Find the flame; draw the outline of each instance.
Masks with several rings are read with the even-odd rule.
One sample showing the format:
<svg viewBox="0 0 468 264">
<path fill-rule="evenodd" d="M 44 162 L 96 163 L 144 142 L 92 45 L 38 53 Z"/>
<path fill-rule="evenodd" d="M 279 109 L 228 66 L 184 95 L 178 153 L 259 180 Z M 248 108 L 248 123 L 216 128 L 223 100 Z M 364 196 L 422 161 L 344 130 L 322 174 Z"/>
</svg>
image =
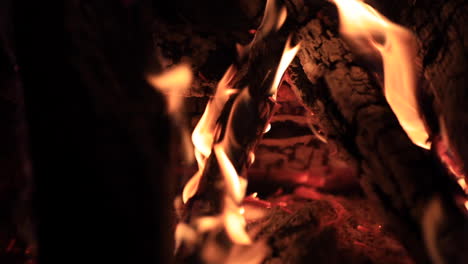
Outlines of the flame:
<svg viewBox="0 0 468 264">
<path fill-rule="evenodd" d="M 260 30 L 261 31 L 262 30 L 266 32 L 270 32 L 274 29 L 279 30 L 284 23 L 287 17 L 287 12 L 285 7 L 284 6 L 278 7 L 277 2 L 278 1 L 272 0 L 267 0 L 267 1 L 263 18 L 261 23 Z"/>
<path fill-rule="evenodd" d="M 291 37 L 288 37 L 282 56 L 278 67 L 270 90 L 270 94 L 272 94 L 273 99 L 276 99 L 276 94 L 282 78 L 287 68 L 296 55 L 300 47 L 300 43 L 293 47 L 291 47 Z"/>
<path fill-rule="evenodd" d="M 398 119 L 400 124 L 414 144 L 426 149 L 430 149 L 430 143 L 427 142 L 428 136 L 424 122 L 421 118 L 418 109 L 415 92 L 417 86 L 415 63 L 417 50 L 416 49 L 416 40 L 413 34 L 405 28 L 393 23 L 381 15 L 374 9 L 368 5 L 358 0 L 333 0 L 338 8 L 341 24 L 340 29 L 341 33 L 355 42 L 360 49 L 368 49 L 369 44 L 380 53 L 383 61 L 385 94 L 387 101 Z M 376 39 L 382 37 L 384 43 Z"/>
<path fill-rule="evenodd" d="M 267 127 L 265 128 L 263 132 L 264 134 L 267 133 L 271 130 L 271 123 L 268 123 Z"/>
<path fill-rule="evenodd" d="M 255 161 L 255 155 L 253 151 L 249 153 L 249 164 L 253 164 Z"/>
<path fill-rule="evenodd" d="M 232 240 L 234 242 L 238 244 L 250 244 L 251 242 L 250 238 L 245 230 L 245 220 L 243 216 L 243 209 L 240 205 L 245 195 L 247 184 L 247 180 L 240 177 L 229 158 L 224 149 L 226 147 L 221 143 L 214 146 L 214 151 L 224 179 L 225 187 L 227 191 L 227 195 L 225 197 L 223 215 L 225 228 L 227 233 Z"/>
<path fill-rule="evenodd" d="M 239 107 L 251 106 L 252 100 L 247 86 L 242 89 L 233 89 L 232 83 L 238 72 L 235 66 L 231 65 L 218 84 L 215 95 L 208 103 L 202 116 L 192 134 L 192 141 L 195 148 L 195 156 L 198 166 L 198 170 L 185 186 L 182 195 L 182 199 L 185 203 L 196 194 L 205 166 L 206 161 L 213 151 L 223 177 L 225 192 L 223 203 L 223 210 L 218 216 L 204 217 L 195 220 L 196 229 L 201 232 L 223 227 L 227 234 L 235 244 L 242 245 L 252 244 L 251 240 L 245 229 L 246 222 L 244 216 L 245 211 L 242 202 L 245 196 L 247 180 L 238 174 L 230 156 L 232 148 L 241 148 L 234 135 L 233 126 L 233 112 L 230 114 L 224 135 L 221 142 L 214 144 L 220 140 L 216 138 L 218 127 L 218 119 L 229 97 L 234 94 L 240 92 L 235 99 L 232 109 Z M 253 43 L 265 37 L 270 33 L 278 30 L 284 23 L 287 15 L 285 6 L 279 7 L 279 1 L 267 0 L 264 16 L 260 27 L 256 32 L 254 39 L 248 46 L 237 45 L 238 55 L 242 59 L 248 54 Z M 291 40 L 289 36 L 286 42 L 285 47 L 268 94 L 274 99 L 283 75 L 299 48 L 299 44 L 291 48 Z M 248 162 L 253 163 L 255 158 L 254 153 L 249 152 Z M 257 258 L 264 254 L 256 254 Z M 256 264 L 259 260 L 251 261 Z"/>
<path fill-rule="evenodd" d="M 180 128 L 182 135 L 182 142 L 184 150 L 185 160 L 190 163 L 193 161 L 193 154 L 192 145 L 189 139 L 188 132 L 184 125 L 184 118 L 182 109 L 183 107 L 183 94 L 189 89 L 193 79 L 193 74 L 189 64 L 184 63 L 172 67 L 160 74 L 149 74 L 147 77 L 147 81 L 152 85 L 154 89 L 158 90 L 166 96 L 169 114 L 173 119 L 176 125 Z"/>
<path fill-rule="evenodd" d="M 457 181 L 461 188 L 466 192 L 468 192 L 467 186 L 468 187 L 466 182 L 464 178 L 459 178 Z"/>
<path fill-rule="evenodd" d="M 220 168 L 225 180 L 226 187 L 230 196 L 232 196 L 237 203 L 240 203 L 244 197 L 245 190 L 242 190 L 240 179 L 233 165 L 226 154 L 221 144 L 217 144 L 214 148 L 215 154 L 219 164 Z"/>
<path fill-rule="evenodd" d="M 226 102 L 231 95 L 237 92 L 237 91 L 231 88 L 229 84 L 232 80 L 237 72 L 234 66 L 231 65 L 226 72 L 218 84 L 216 92 L 213 98 L 208 103 L 202 116 L 192 134 L 192 141 L 195 148 L 195 156 L 198 166 L 198 171 L 187 183 L 184 188 L 182 195 L 183 203 L 186 203 L 190 198 L 194 196 L 198 189 L 198 187 L 205 165 L 206 159 L 210 156 L 213 143 L 216 126 L 216 122 Z"/>
<path fill-rule="evenodd" d="M 243 46 L 239 44 L 236 44 L 236 48 L 239 56 L 239 58 L 244 58 L 249 53 L 251 46 L 254 42 L 259 41 L 269 34 L 273 32 L 278 31 L 284 23 L 287 17 L 287 10 L 285 6 L 279 6 L 279 1 L 275 0 L 267 0 L 262 20 L 258 30 L 256 30 L 254 38 L 250 44 Z"/>
<path fill-rule="evenodd" d="M 182 241 L 186 241 L 190 244 L 195 244 L 198 239 L 197 234 L 194 229 L 193 229 L 188 225 L 184 223 L 178 223 L 175 229 L 175 244 L 174 251 L 177 252 L 177 251 L 182 244 Z"/>
<path fill-rule="evenodd" d="M 177 115 L 180 111 L 184 92 L 189 89 L 193 79 L 193 75 L 189 64 L 183 64 L 177 65 L 165 71 L 161 74 L 155 75 L 148 75 L 147 78 L 148 82 L 156 89 L 167 95 L 168 103 L 168 109 L 169 113 Z"/>
</svg>

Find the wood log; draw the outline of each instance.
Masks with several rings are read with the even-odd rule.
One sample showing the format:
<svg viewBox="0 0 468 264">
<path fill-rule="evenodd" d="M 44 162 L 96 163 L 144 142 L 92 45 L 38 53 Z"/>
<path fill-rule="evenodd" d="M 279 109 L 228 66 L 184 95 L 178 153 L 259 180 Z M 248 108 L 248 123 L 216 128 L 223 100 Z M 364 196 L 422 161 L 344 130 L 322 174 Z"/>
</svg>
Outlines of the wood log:
<svg viewBox="0 0 468 264">
<path fill-rule="evenodd" d="M 316 105 L 330 100 L 328 96 L 324 96 L 319 91 L 328 90 L 333 101 L 332 106 L 345 125 L 346 137 L 352 136 L 350 142 L 354 142 L 354 146 L 348 147 L 349 151 L 361 161 L 363 171 L 362 183 L 368 194 L 376 198 L 388 221 L 395 226 L 395 230 L 418 262 L 449 263 L 466 263 L 465 247 L 467 216 L 454 197 L 460 194 L 460 189 L 452 183 L 446 172 L 438 166 L 433 155 L 414 146 L 399 125 L 397 120 L 385 101 L 378 83 L 366 69 L 358 64 L 337 34 L 336 12 L 332 6 L 324 6 L 316 18 L 308 22 L 307 26 L 300 31 L 299 36 L 307 45 L 298 54 L 303 73 L 298 68 L 298 78 L 305 76 L 311 82 L 314 95 L 308 97 L 311 91 L 301 91 L 302 97 L 311 108 Z M 459 104 L 457 110 L 453 109 L 450 113 L 452 118 L 460 117 L 461 109 Z M 302 81 L 298 81 L 296 86 L 298 90 L 303 90 Z M 436 237 L 441 238 L 452 243 L 439 242 Z M 437 210 L 440 218 L 430 214 Z M 460 48 L 450 50 L 459 53 Z M 445 74 L 444 78 L 450 78 L 450 74 Z"/>
<path fill-rule="evenodd" d="M 293 87 L 310 111 L 314 113 L 317 127 L 329 141 L 337 145 L 338 155 L 345 160 L 356 160 L 362 164 L 362 184 L 369 195 L 375 198 L 387 219 L 393 226 L 412 253 L 417 261 L 424 263 L 429 261 L 438 262 L 436 254 L 447 260 L 461 258 L 454 261 L 463 261 L 463 254 L 453 252 L 464 252 L 463 248 L 453 251 L 450 245 L 431 246 L 440 249 L 438 253 L 431 252 L 430 245 L 435 240 L 427 238 L 431 232 L 442 234 L 445 228 L 451 227 L 446 239 L 460 242 L 452 242 L 458 247 L 464 247 L 463 238 L 456 234 L 456 230 L 465 230 L 466 218 L 462 210 L 452 197 L 460 193 L 460 189 L 450 181 L 446 171 L 440 164 L 435 155 L 418 149 L 408 139 L 385 100 L 379 82 L 381 71 L 379 64 L 368 65 L 351 53 L 348 46 L 339 37 L 335 6 L 325 1 L 285 1 L 291 19 L 285 25 L 292 31 L 299 30 L 298 38 L 304 41 L 305 46 L 299 54 L 299 58 L 290 70 Z M 432 47 L 421 48 L 421 61 L 437 69 L 444 64 L 430 63 L 439 50 L 449 50 L 455 54 L 463 54 L 462 44 L 463 16 L 464 5 L 453 0 L 446 4 L 441 2 L 437 4 L 444 11 L 437 21 L 430 20 L 438 8 L 428 12 L 426 7 L 432 5 L 426 1 L 419 1 L 416 5 L 412 2 L 402 1 L 376 4 L 377 8 L 382 7 L 383 12 L 395 21 L 413 29 L 421 40 L 429 38 Z M 444 118 L 460 120 L 460 102 L 449 103 L 450 100 L 465 98 L 462 91 L 457 91 L 459 97 L 441 96 L 439 100 L 448 100 L 444 103 L 435 105 L 450 107 L 440 112 L 446 113 Z M 438 196 L 443 197 L 444 220 L 440 223 L 426 224 L 435 218 L 429 215 Z M 450 77 L 450 72 L 439 70 L 432 70 L 440 73 L 435 80 L 441 79 L 436 86 L 429 78 L 421 82 L 421 87 L 443 87 L 442 83 Z M 433 133 L 439 132 L 432 116 L 441 110 L 434 110 L 431 102 L 423 101 L 431 106 L 422 108 L 430 109 L 426 116 Z M 456 73 L 464 69 L 463 56 L 457 56 L 456 68 L 450 70 Z M 446 42 L 441 41 L 449 38 L 437 33 L 448 27 L 451 39 L 458 37 L 457 41 Z M 461 133 L 462 129 L 455 129 L 452 125 L 451 133 Z M 452 90 L 460 89 L 461 80 Z M 464 136 L 457 134 L 458 140 L 464 140 Z M 437 92 L 429 92 L 434 97 L 438 97 Z M 448 43 L 456 48 L 447 48 Z M 451 94 L 446 89 L 442 92 Z M 463 146 L 463 142 L 455 144 Z M 445 59 L 450 62 L 450 56 Z M 425 70 L 425 75 L 431 71 Z M 426 238 L 424 243 L 419 242 Z"/>
</svg>

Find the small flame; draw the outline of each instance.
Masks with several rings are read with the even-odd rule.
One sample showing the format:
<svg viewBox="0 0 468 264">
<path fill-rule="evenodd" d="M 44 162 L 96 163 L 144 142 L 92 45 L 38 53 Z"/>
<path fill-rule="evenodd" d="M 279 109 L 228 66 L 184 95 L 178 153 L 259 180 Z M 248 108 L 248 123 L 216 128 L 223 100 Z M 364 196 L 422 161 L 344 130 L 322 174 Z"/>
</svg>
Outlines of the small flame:
<svg viewBox="0 0 468 264">
<path fill-rule="evenodd" d="M 284 73 L 296 55 L 300 47 L 300 43 L 293 47 L 291 47 L 291 37 L 288 37 L 278 68 L 276 72 L 275 77 L 270 90 L 270 93 L 275 100 L 276 98 L 276 94 L 282 78 L 284 74 Z"/>
<path fill-rule="evenodd" d="M 205 165 L 206 160 L 211 153 L 216 126 L 216 122 L 226 102 L 231 95 L 237 92 L 236 90 L 232 89 L 229 85 L 236 73 L 234 66 L 230 66 L 218 84 L 216 92 L 213 98 L 208 103 L 202 116 L 192 134 L 192 141 L 195 148 L 195 156 L 198 166 L 198 172 L 188 181 L 183 190 L 182 197 L 183 203 L 185 203 L 196 194 L 198 187 Z"/>
<path fill-rule="evenodd" d="M 168 101 L 168 110 L 170 114 L 176 114 L 180 113 L 181 106 L 184 92 L 189 89 L 193 79 L 193 75 L 190 66 L 187 64 L 182 64 L 175 66 L 158 75 L 149 75 L 147 78 L 148 82 L 156 89 L 167 95 Z"/>
<path fill-rule="evenodd" d="M 253 164 L 255 161 L 255 155 L 253 151 L 249 153 L 249 164 Z"/>
<path fill-rule="evenodd" d="M 271 33 L 279 30 L 282 26 L 286 20 L 287 16 L 287 10 L 285 6 L 279 6 L 279 0 L 267 0 L 263 17 L 261 23 L 259 27 L 255 32 L 254 40 L 249 44 L 244 46 L 236 43 L 236 48 L 240 59 L 241 58 L 245 58 L 250 51 L 251 46 L 255 41 L 259 41 L 264 38 Z"/>
<path fill-rule="evenodd" d="M 268 124 L 263 133 L 264 133 L 264 134 L 269 132 L 271 129 L 271 123 L 268 123 Z"/>
<path fill-rule="evenodd" d="M 162 73 L 157 75 L 151 74 L 147 76 L 147 80 L 155 89 L 160 91 L 166 95 L 169 116 L 172 116 L 174 123 L 180 128 L 182 135 L 182 142 L 184 150 L 185 160 L 190 164 L 193 160 L 193 148 L 190 142 L 189 135 L 184 123 L 184 118 L 182 109 L 183 107 L 183 100 L 185 91 L 189 89 L 193 80 L 193 76 L 190 65 L 183 63 L 170 68 Z"/>
<path fill-rule="evenodd" d="M 235 202 L 240 203 L 244 197 L 245 189 L 243 191 L 240 179 L 241 179 L 238 175 L 236 170 L 223 149 L 221 144 L 214 145 L 215 154 L 219 164 L 222 174 L 223 174 L 228 192 Z"/>
<path fill-rule="evenodd" d="M 208 157 L 214 153 L 223 178 L 225 193 L 223 202 L 223 211 L 218 216 L 199 218 L 197 231 L 206 230 L 211 230 L 222 226 L 230 238 L 235 244 L 243 245 L 252 244 L 251 240 L 245 229 L 246 223 L 244 216 L 245 210 L 242 205 L 247 186 L 247 180 L 239 175 L 233 163 L 230 151 L 234 148 L 241 148 L 232 129 L 233 111 L 229 116 L 226 130 L 223 135 L 222 141 L 218 143 L 219 139 L 215 138 L 218 127 L 217 121 L 226 103 L 230 96 L 241 91 L 236 97 L 232 108 L 250 106 L 251 99 L 248 86 L 241 89 L 232 89 L 232 82 L 238 73 L 234 65 L 231 65 L 219 83 L 215 95 L 208 103 L 205 110 L 192 135 L 192 140 L 195 147 L 195 155 L 198 165 L 198 171 L 188 182 L 184 188 L 182 198 L 184 204 L 196 194 Z M 260 27 L 256 32 L 254 39 L 248 46 L 236 45 L 240 59 L 247 56 L 253 43 L 263 38 L 272 32 L 279 30 L 286 18 L 286 8 L 278 5 L 279 1 L 273 0 L 267 0 L 264 16 Z M 268 95 L 275 98 L 277 89 L 284 73 L 299 49 L 299 45 L 292 47 L 288 38 Z M 249 155 L 249 162 L 253 163 L 255 157 L 252 151 Z M 264 252 L 255 254 L 257 259 L 263 258 Z M 253 264 L 259 261 L 248 260 Z"/>
<path fill-rule="evenodd" d="M 240 206 L 233 200 L 229 198 L 231 197 L 226 197 L 225 199 L 223 216 L 225 228 L 227 233 L 233 242 L 240 244 L 245 244 L 243 245 L 251 244 L 251 240 L 245 229 L 246 222 L 244 216 L 240 212 Z"/>
<path fill-rule="evenodd" d="M 374 9 L 368 5 L 358 0 L 333 0 L 338 8 L 341 23 L 340 30 L 344 35 L 348 37 L 353 41 L 362 49 L 367 49 L 369 44 L 380 53 L 383 60 L 385 95 L 390 106 L 398 119 L 400 124 L 414 144 L 426 149 L 430 149 L 430 143 L 427 142 L 428 136 L 424 122 L 419 115 L 415 92 L 417 86 L 415 63 L 417 50 L 416 49 L 416 40 L 413 34 L 405 28 L 393 23 L 381 15 Z M 383 37 L 383 41 L 378 41 L 377 37 Z"/>
<path fill-rule="evenodd" d="M 196 231 L 193 229 L 188 225 L 184 223 L 178 223 L 175 229 L 175 245 L 174 249 L 176 253 L 184 240 L 190 244 L 195 244 L 198 239 Z"/>
<path fill-rule="evenodd" d="M 459 178 L 457 181 L 459 185 L 460 185 L 463 190 L 465 190 L 466 193 L 467 191 L 467 184 L 464 178 Z"/>
<path fill-rule="evenodd" d="M 256 33 L 256 38 L 262 38 L 270 32 L 279 30 L 284 23 L 287 17 L 287 9 L 283 6 L 280 7 L 277 0 L 267 0 L 265 10 L 261 24 L 259 28 Z"/>
</svg>

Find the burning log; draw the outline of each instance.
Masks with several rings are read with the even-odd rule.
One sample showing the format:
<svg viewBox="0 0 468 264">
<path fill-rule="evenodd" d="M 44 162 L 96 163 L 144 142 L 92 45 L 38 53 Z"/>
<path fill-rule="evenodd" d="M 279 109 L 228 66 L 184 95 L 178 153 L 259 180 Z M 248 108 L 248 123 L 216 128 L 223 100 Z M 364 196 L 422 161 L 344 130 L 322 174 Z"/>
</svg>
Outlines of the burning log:
<svg viewBox="0 0 468 264">
<path fill-rule="evenodd" d="M 301 3 L 286 1 L 289 11 L 297 21 L 289 25 L 292 30 L 303 24 L 298 37 L 306 42 L 305 46 L 299 53 L 299 58 L 290 70 L 290 74 L 295 90 L 303 99 L 304 103 L 314 114 L 320 131 L 324 132 L 326 140 L 337 145 L 337 153 L 346 160 L 357 160 L 362 164 L 363 172 L 362 183 L 368 194 L 374 196 L 384 214 L 416 259 L 421 262 L 431 261 L 439 262 L 443 259 L 464 259 L 463 248 L 451 252 L 451 246 L 435 245 L 434 233 L 442 234 L 444 229 L 448 230 L 447 239 L 453 241 L 456 246 L 463 247 L 463 235 L 458 236 L 457 230 L 465 230 L 466 218 L 462 204 L 458 204 L 454 196 L 461 195 L 460 188 L 451 182 L 447 172 L 439 165 L 435 154 L 420 149 L 411 142 L 383 95 L 383 68 L 375 61 L 382 56 L 364 58 L 364 63 L 349 51 L 349 46 L 342 41 L 337 31 L 337 18 L 333 4 L 318 1 Z M 442 197 L 443 221 L 436 223 L 429 223 L 435 219 L 431 214 L 436 211 L 437 197 Z M 420 12 L 406 5 L 403 13 Z M 430 116 L 426 116 L 428 126 L 434 127 Z M 458 112 L 452 111 L 451 116 L 457 116 L 461 108 L 458 105 Z M 418 56 L 426 57 L 422 48 Z M 438 130 L 430 130 L 430 137 Z M 457 21 L 461 19 L 457 14 Z M 440 74 L 446 78 L 447 74 Z M 425 239 L 424 243 L 418 242 Z"/>
<path fill-rule="evenodd" d="M 468 223 L 463 204 L 459 204 L 460 189 L 452 183 L 446 172 L 439 167 L 430 153 L 415 146 L 401 128 L 397 120 L 380 92 L 379 78 L 372 78 L 364 68 L 355 63 L 352 55 L 336 34 L 334 8 L 324 7 L 316 18 L 308 22 L 307 26 L 301 30 L 300 37 L 305 44 L 302 50 L 298 54 L 300 66 L 292 69 L 294 82 L 306 105 L 313 109 L 318 105 L 331 105 L 332 120 L 341 124 L 347 130 L 333 129 L 332 133 L 338 131 L 343 138 L 349 137 L 346 142 L 355 142 L 348 148 L 362 163 L 363 172 L 361 181 L 368 194 L 372 194 L 387 218 L 417 261 L 424 263 L 430 258 L 432 263 L 466 263 L 466 227 Z M 312 84 L 312 92 L 304 89 L 305 76 Z M 458 110 L 450 112 L 451 118 L 461 115 L 461 109 L 458 105 Z M 456 88 L 456 83 L 452 89 L 462 89 L 460 85 Z M 439 239 L 450 241 L 441 243 Z M 378 67 L 375 73 L 379 74 Z"/>
<path fill-rule="evenodd" d="M 239 60 L 238 65 L 231 66 L 219 84 L 214 97 L 209 103 L 193 134 L 199 170 L 187 184 L 183 194 L 183 203 L 187 202 L 188 214 L 184 217 L 186 222 L 202 221 L 208 216 L 216 216 L 210 221 L 219 222 L 226 235 L 236 244 L 251 244 L 250 239 L 244 230 L 244 222 L 241 205 L 245 193 L 247 182 L 245 178 L 240 178 L 245 172 L 245 168 L 254 162 L 253 149 L 264 132 L 274 111 L 277 90 L 284 72 L 297 51 L 298 47 L 290 48 L 290 40 L 279 30 L 287 16 L 284 7 L 280 8 L 275 1 L 268 1 L 262 22 L 253 40 L 248 46 L 238 46 Z M 216 232 L 217 227 L 213 226 L 211 232 Z M 182 259 L 188 256 L 180 255 Z M 262 253 L 256 256 L 261 257 Z"/>
</svg>

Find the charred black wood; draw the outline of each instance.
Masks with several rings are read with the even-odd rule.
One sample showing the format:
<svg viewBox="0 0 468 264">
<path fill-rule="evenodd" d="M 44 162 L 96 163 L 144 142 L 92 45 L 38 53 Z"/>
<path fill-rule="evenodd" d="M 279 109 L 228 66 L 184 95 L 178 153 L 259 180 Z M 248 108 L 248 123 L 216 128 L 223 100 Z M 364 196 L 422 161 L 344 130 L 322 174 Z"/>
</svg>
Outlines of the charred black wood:
<svg viewBox="0 0 468 264">
<path fill-rule="evenodd" d="M 333 11 L 324 9 L 318 17 L 312 20 L 300 31 L 299 36 L 307 44 L 298 54 L 304 72 L 296 75 L 308 78 L 315 90 L 329 89 L 334 106 L 345 120 L 344 125 L 347 133 L 344 138 L 351 136 L 354 147 L 347 150 L 360 160 L 362 168 L 362 184 L 369 195 L 375 198 L 388 221 L 395 226 L 395 230 L 418 262 L 447 263 L 462 263 L 466 261 L 464 235 L 458 235 L 465 232 L 468 221 L 464 210 L 458 203 L 456 198 L 461 192 L 437 161 L 434 155 L 413 145 L 399 125 L 394 115 L 384 100 L 378 80 L 373 77 L 373 69 L 366 68 L 348 50 L 346 44 L 341 41 L 337 32 L 336 16 Z M 329 97 L 312 97 L 302 96 L 310 107 L 330 101 Z M 447 113 L 452 119 L 463 120 L 463 108 L 458 104 L 457 109 Z M 436 234 L 454 243 L 455 250 L 450 246 L 434 241 L 430 234 Z M 445 70 L 442 78 L 451 78 L 449 72 L 457 73 L 460 68 Z M 434 211 L 440 212 L 442 221 L 437 222 Z M 460 84 L 453 84 L 454 89 L 462 89 Z M 460 48 L 452 50 L 460 55 Z M 303 91 L 302 95 L 307 95 L 308 91 Z M 422 49 L 423 58 L 426 50 Z M 337 119 L 330 116 L 333 121 Z M 461 140 L 467 137 L 461 136 Z"/>
</svg>

